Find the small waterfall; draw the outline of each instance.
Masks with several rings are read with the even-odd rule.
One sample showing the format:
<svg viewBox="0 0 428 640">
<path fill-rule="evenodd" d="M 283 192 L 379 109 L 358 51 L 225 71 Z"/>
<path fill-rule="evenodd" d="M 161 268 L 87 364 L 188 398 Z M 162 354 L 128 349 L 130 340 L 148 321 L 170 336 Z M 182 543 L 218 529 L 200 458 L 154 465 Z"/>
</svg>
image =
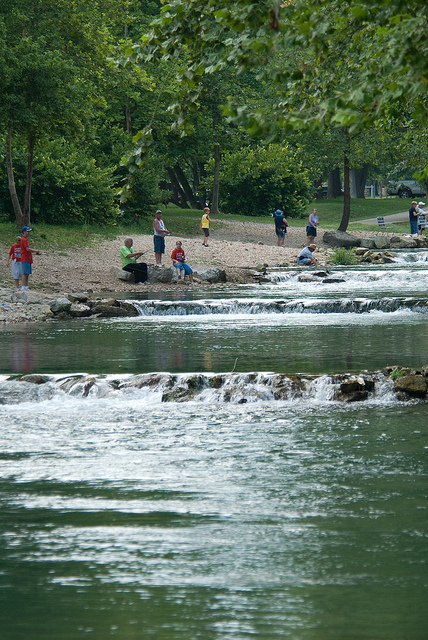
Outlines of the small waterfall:
<svg viewBox="0 0 428 640">
<path fill-rule="evenodd" d="M 78 399 L 91 400 L 109 398 L 133 398 L 150 402 L 196 402 L 222 404 L 226 403 L 237 404 L 279 401 L 297 403 L 361 402 L 366 401 L 389 404 L 397 401 L 393 378 L 386 372 L 377 371 L 371 373 L 310 376 L 289 375 L 259 372 L 211 374 L 197 373 L 189 374 L 152 373 L 136 375 L 114 376 L 90 376 L 79 374 L 62 377 L 29 375 L 16 378 L 3 376 L 0 380 L 0 405 L 16 405 L 22 403 L 35 403 L 53 400 Z M 399 400 L 403 400 L 402 389 L 398 392 Z M 419 394 L 419 399 L 425 400 L 427 395 Z"/>
<path fill-rule="evenodd" d="M 395 254 L 393 259 L 395 263 L 402 264 L 428 263 L 428 251 L 418 251 L 420 252 L 399 253 Z"/>
<path fill-rule="evenodd" d="M 378 298 L 355 298 L 323 299 L 313 298 L 286 300 L 276 299 L 235 299 L 184 301 L 160 301 L 154 300 L 133 302 L 141 317 L 216 315 L 253 315 L 262 314 L 311 313 L 323 314 L 330 313 L 368 313 L 372 311 L 380 311 L 388 313 L 403 310 L 408 310 L 422 312 L 428 312 L 428 299 L 396 297 L 392 298 L 380 297 Z"/>
</svg>

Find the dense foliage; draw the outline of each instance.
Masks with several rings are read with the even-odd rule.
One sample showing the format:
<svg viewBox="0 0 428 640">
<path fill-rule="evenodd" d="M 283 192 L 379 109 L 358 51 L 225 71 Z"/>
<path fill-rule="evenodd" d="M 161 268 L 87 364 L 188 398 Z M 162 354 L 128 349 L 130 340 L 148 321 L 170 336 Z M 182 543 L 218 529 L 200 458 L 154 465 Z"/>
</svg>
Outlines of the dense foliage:
<svg viewBox="0 0 428 640">
<path fill-rule="evenodd" d="M 222 186 L 220 202 L 223 212 L 255 216 L 271 215 L 279 207 L 287 217 L 305 217 L 305 206 L 310 200 L 312 195 L 312 189 L 307 170 L 303 168 L 299 151 L 294 150 L 289 147 L 276 144 L 242 149 L 236 152 L 225 154 L 223 161 L 223 168 L 220 173 L 220 181 Z"/>
<path fill-rule="evenodd" d="M 5 145 L 0 157 L 0 218 L 21 221 L 114 221 L 117 215 L 132 223 L 151 213 L 162 202 L 171 202 L 183 208 L 201 209 L 208 200 L 213 208 L 255 215 L 280 207 L 293 217 L 311 195 L 309 180 L 315 188 L 328 179 L 332 198 L 346 191 L 340 229 L 345 230 L 350 217 L 350 197 L 363 197 L 366 177 L 422 175 L 428 163 L 427 38 L 428 6 L 425 0 L 374 0 L 342 2 L 338 0 L 253 1 L 197 0 L 98 0 L 90 4 L 85 0 L 9 0 L 0 5 L 0 126 Z M 133 189 L 121 204 L 115 193 L 124 183 Z M 271 147 L 257 147 L 261 140 Z"/>
</svg>

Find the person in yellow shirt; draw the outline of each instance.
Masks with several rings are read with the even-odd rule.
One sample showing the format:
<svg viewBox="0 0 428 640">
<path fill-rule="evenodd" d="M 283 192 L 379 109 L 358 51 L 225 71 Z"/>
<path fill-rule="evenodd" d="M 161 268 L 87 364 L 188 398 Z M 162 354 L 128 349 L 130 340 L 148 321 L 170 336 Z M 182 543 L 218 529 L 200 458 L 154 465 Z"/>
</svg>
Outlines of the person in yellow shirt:
<svg viewBox="0 0 428 640">
<path fill-rule="evenodd" d="M 204 208 L 204 213 L 201 220 L 200 225 L 200 229 L 202 229 L 204 233 L 203 246 L 208 247 L 208 243 L 209 231 L 210 222 L 218 222 L 220 221 L 216 219 L 212 219 L 209 217 L 210 211 L 211 210 L 207 207 Z"/>
</svg>

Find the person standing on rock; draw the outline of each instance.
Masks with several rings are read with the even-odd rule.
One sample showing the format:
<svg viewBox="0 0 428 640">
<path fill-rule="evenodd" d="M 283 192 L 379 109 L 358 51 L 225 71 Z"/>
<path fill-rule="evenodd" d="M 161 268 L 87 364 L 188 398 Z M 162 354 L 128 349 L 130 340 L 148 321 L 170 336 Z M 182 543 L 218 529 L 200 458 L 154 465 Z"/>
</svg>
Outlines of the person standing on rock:
<svg viewBox="0 0 428 640">
<path fill-rule="evenodd" d="M 21 236 L 17 236 L 14 243 L 10 248 L 8 257 L 7 262 L 7 266 L 11 264 L 12 278 L 14 279 L 16 288 L 19 289 L 19 282 L 22 275 L 21 251 L 20 246 L 21 240 Z"/>
<path fill-rule="evenodd" d="M 28 236 L 32 229 L 28 226 L 23 226 L 22 231 L 23 237 L 21 238 L 20 245 L 21 254 L 22 272 L 22 283 L 21 290 L 25 291 L 29 291 L 28 282 L 28 278 L 32 273 L 33 253 L 39 256 L 40 251 L 30 247 L 28 240 Z"/>
<path fill-rule="evenodd" d="M 418 226 L 417 222 L 418 214 L 416 208 L 417 210 L 417 203 L 416 201 L 412 201 L 411 206 L 409 210 L 410 234 L 413 235 L 417 235 L 418 233 Z"/>
<path fill-rule="evenodd" d="M 313 212 L 309 215 L 308 220 L 306 228 L 307 242 L 307 246 L 309 246 L 313 243 L 315 238 L 317 234 L 317 227 L 319 222 L 317 214 L 317 209 L 313 209 Z"/>
<path fill-rule="evenodd" d="M 132 252 L 133 239 L 129 237 L 125 239 L 124 244 L 120 250 L 120 254 L 123 270 L 134 274 L 135 282 L 137 284 L 144 284 L 147 280 L 147 264 L 143 262 L 137 264 L 137 259 L 142 256 L 145 252 L 141 251 L 136 252 Z"/>
<path fill-rule="evenodd" d="M 285 238 L 287 231 L 288 223 L 284 215 L 282 210 L 277 209 L 274 214 L 275 218 L 275 231 L 277 238 L 277 246 L 284 247 Z"/>
<path fill-rule="evenodd" d="M 161 210 L 157 210 L 155 214 L 155 218 L 153 222 L 154 242 L 154 250 L 155 254 L 156 266 L 163 267 L 162 260 L 162 256 L 165 252 L 165 236 L 170 233 L 166 227 L 162 219 L 162 214 Z"/>
<path fill-rule="evenodd" d="M 211 210 L 207 207 L 204 208 L 204 213 L 201 220 L 200 225 L 200 229 L 204 232 L 204 237 L 202 245 L 205 247 L 208 247 L 209 230 L 210 222 L 219 222 L 219 220 L 211 219 L 209 215 Z"/>
</svg>

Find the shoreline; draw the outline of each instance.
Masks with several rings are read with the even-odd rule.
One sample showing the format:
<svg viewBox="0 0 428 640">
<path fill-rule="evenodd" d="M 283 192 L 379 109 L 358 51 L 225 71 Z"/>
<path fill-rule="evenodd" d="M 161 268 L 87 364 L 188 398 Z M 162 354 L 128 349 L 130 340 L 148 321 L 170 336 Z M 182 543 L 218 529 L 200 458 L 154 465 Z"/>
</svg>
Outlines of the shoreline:
<svg viewBox="0 0 428 640">
<path fill-rule="evenodd" d="M 122 234 L 113 239 L 86 248 L 71 248 L 67 251 L 48 251 L 34 257 L 33 272 L 29 281 L 30 291 L 24 293 L 14 288 L 10 269 L 6 264 L 9 246 L 4 243 L 0 243 L 0 323 L 32 322 L 52 317 L 48 302 L 75 293 L 85 292 L 91 299 L 146 292 L 153 293 L 160 292 L 164 293 L 189 288 L 188 282 L 150 283 L 143 286 L 123 281 L 118 278 L 120 267 L 119 251 L 126 236 Z M 222 226 L 218 229 L 214 223 L 210 230 L 209 247 L 203 247 L 202 236 L 188 237 L 167 235 L 164 263 L 167 268 L 173 266 L 170 256 L 177 240 L 181 239 L 186 255 L 186 261 L 194 271 L 202 271 L 212 267 L 226 271 L 226 282 L 215 284 L 200 281 L 195 283 L 195 289 L 207 289 L 254 282 L 258 282 L 256 269 L 296 266 L 297 253 L 306 245 L 305 228 L 289 226 L 284 247 L 277 247 L 274 224 L 249 222 L 222 221 Z M 150 266 L 154 265 L 153 235 L 133 234 L 134 250 L 146 252 L 142 259 Z M 316 240 L 318 265 L 314 267 L 299 267 L 304 270 L 325 267 L 329 262 L 333 249 L 321 241 L 326 229 L 319 228 Z M 367 237 L 379 235 L 375 232 L 352 232 L 357 237 Z"/>
</svg>

